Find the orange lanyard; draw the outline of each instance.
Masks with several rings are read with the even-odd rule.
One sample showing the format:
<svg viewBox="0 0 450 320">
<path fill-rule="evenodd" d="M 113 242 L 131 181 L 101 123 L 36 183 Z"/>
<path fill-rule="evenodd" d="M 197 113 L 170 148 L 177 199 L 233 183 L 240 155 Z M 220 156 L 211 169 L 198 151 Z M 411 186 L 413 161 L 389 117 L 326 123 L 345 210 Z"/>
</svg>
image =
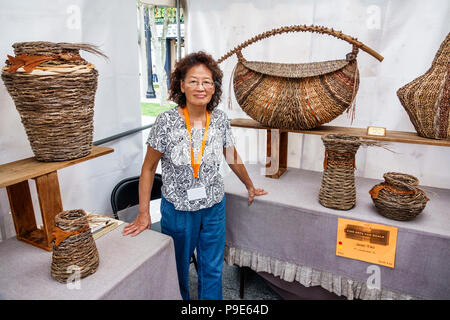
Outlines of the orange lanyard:
<svg viewBox="0 0 450 320">
<path fill-rule="evenodd" d="M 183 109 L 185 118 L 185 120 L 190 141 L 191 157 L 191 161 L 194 172 L 194 178 L 198 178 L 199 169 L 201 164 L 202 157 L 205 147 L 207 135 L 209 127 L 210 119 L 209 113 L 206 110 L 206 125 L 201 147 L 200 151 L 199 152 L 197 161 L 195 163 L 193 146 L 191 132 L 191 127 L 189 118 L 189 114 L 186 105 Z"/>
</svg>

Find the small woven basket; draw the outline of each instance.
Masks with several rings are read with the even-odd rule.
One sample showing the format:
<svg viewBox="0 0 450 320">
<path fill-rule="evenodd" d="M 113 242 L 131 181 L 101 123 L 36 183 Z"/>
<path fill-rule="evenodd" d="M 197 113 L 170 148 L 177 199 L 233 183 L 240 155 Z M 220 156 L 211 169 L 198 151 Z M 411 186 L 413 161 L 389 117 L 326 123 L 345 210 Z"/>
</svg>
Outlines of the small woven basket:
<svg viewBox="0 0 450 320">
<path fill-rule="evenodd" d="M 412 175 L 401 173 L 389 172 L 384 174 L 385 182 L 379 184 L 375 186 L 369 191 L 377 211 L 382 215 L 390 219 L 402 221 L 405 221 L 413 219 L 421 213 L 425 207 L 428 199 L 423 191 L 417 187 L 418 185 L 418 179 Z"/>
<path fill-rule="evenodd" d="M 8 57 L 7 65 L 2 69 L 2 78 L 7 89 L 14 101 L 26 131 L 33 152 L 37 160 L 46 162 L 70 160 L 86 156 L 91 152 L 93 135 L 94 100 L 97 87 L 97 81 L 98 73 L 94 66 L 79 56 L 80 49 L 103 55 L 91 45 L 43 42 L 23 42 L 13 44 L 14 52 L 17 57 Z M 24 65 L 19 67 L 22 60 Z"/>
<path fill-rule="evenodd" d="M 60 212 L 55 218 L 55 226 L 53 234 L 53 251 L 51 269 L 51 274 L 53 278 L 60 282 L 67 282 L 68 278 L 72 275 L 74 271 L 79 271 L 80 279 L 94 273 L 97 270 L 99 263 L 98 251 L 90 230 L 87 216 L 84 210 L 78 209 Z"/>
<path fill-rule="evenodd" d="M 361 138 L 342 134 L 329 134 L 321 137 L 325 146 L 324 170 L 322 178 L 321 187 L 319 193 L 319 201 L 323 206 L 335 209 L 344 210 L 350 210 L 356 203 L 356 199 L 355 178 L 354 174 L 355 166 L 355 156 L 357 151 L 361 144 Z"/>
</svg>

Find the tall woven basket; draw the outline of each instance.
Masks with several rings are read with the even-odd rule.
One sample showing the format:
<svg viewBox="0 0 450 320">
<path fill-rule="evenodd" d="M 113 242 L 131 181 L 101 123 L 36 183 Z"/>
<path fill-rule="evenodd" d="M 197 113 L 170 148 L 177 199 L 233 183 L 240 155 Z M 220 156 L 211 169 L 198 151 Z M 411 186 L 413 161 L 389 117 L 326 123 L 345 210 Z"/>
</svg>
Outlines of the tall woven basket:
<svg viewBox="0 0 450 320">
<path fill-rule="evenodd" d="M 393 172 L 388 172 L 383 175 L 385 181 L 373 187 L 369 192 L 377 210 L 380 214 L 390 219 L 402 221 L 412 220 L 422 212 L 429 200 L 423 191 L 417 187 L 419 182 L 417 178 L 408 174 Z"/>
<path fill-rule="evenodd" d="M 397 92 L 398 97 L 401 103 L 407 112 L 411 121 L 419 135 L 427 138 L 440 139 L 446 139 L 450 137 L 450 32 L 441 45 L 434 59 L 430 68 L 426 73 L 400 88 Z"/>
<path fill-rule="evenodd" d="M 321 137 L 325 147 L 324 170 L 322 178 L 321 187 L 319 193 L 319 201 L 323 206 L 335 209 L 344 210 L 350 210 L 356 203 L 356 195 L 354 171 L 355 169 L 355 156 L 357 151 L 361 144 L 360 138 L 343 134 L 328 134 Z"/>
<path fill-rule="evenodd" d="M 83 44 L 40 42 L 23 42 L 13 44 L 15 57 L 8 56 L 6 66 L 2 68 L 2 78 L 7 89 L 14 101 L 34 154 L 38 161 L 63 161 L 82 157 L 87 155 L 91 152 L 93 133 L 94 100 L 97 87 L 98 72 L 93 65 L 82 58 L 79 54 L 80 49 L 86 50 L 104 56 L 95 46 Z"/>
<path fill-rule="evenodd" d="M 68 278 L 75 272 L 79 272 L 80 279 L 94 273 L 97 269 L 99 264 L 99 258 L 97 248 L 91 232 L 86 214 L 84 210 L 79 209 L 75 210 L 63 211 L 55 217 L 55 225 L 53 233 L 53 251 L 51 269 L 51 274 L 53 278 L 60 282 L 67 282 Z"/>
</svg>

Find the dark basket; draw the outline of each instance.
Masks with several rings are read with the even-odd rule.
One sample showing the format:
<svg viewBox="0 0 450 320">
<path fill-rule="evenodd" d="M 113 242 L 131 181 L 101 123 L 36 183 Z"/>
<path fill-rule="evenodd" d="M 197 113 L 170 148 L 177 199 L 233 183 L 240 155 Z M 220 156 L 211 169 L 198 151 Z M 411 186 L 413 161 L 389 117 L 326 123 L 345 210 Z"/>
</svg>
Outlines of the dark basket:
<svg viewBox="0 0 450 320">
<path fill-rule="evenodd" d="M 385 182 L 379 184 L 373 187 L 369 192 L 371 196 L 378 213 L 390 219 L 401 221 L 411 220 L 418 216 L 424 209 L 428 200 L 424 192 L 418 188 L 418 179 L 412 175 L 393 172 L 384 173 Z"/>
</svg>

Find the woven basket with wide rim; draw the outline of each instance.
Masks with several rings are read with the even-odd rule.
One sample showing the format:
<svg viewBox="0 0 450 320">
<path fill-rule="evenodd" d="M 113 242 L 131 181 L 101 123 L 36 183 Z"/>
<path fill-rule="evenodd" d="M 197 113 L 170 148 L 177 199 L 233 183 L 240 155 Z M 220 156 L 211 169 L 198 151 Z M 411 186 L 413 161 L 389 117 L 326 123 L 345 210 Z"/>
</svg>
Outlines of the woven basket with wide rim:
<svg viewBox="0 0 450 320">
<path fill-rule="evenodd" d="M 19 113 L 35 157 L 39 161 L 63 161 L 87 156 L 91 152 L 93 136 L 93 126 L 94 104 L 98 73 L 94 66 L 79 56 L 80 49 L 103 55 L 93 45 L 62 43 L 40 42 L 23 42 L 13 44 L 16 57 L 9 57 L 7 64 L 2 70 L 2 78 L 8 91 L 12 97 Z"/>
<path fill-rule="evenodd" d="M 319 202 L 325 207 L 342 210 L 350 210 L 356 203 L 356 194 L 354 170 L 355 170 L 355 156 L 357 151 L 361 144 L 361 138 L 343 134 L 329 134 L 321 137 L 325 146 L 324 170 L 322 178 L 321 187 L 319 193 Z"/>
<path fill-rule="evenodd" d="M 65 282 L 72 276 L 74 272 L 79 272 L 80 279 L 94 273 L 97 269 L 99 264 L 99 258 L 97 248 L 94 240 L 92 236 L 88 221 L 87 216 L 84 210 L 78 209 L 74 210 L 63 211 L 55 217 L 55 226 L 53 234 L 53 251 L 51 267 L 51 274 L 53 278 L 60 282 Z"/>
<path fill-rule="evenodd" d="M 373 187 L 369 192 L 377 210 L 380 214 L 390 219 L 402 221 L 405 221 L 413 219 L 421 213 L 425 207 L 428 199 L 423 191 L 417 187 L 419 182 L 417 178 L 408 174 L 393 172 L 388 172 L 383 175 L 385 181 Z"/>
<path fill-rule="evenodd" d="M 310 129 L 331 121 L 351 107 L 354 101 L 359 85 L 359 76 L 356 58 L 359 48 L 371 54 L 381 61 L 383 57 L 357 40 L 338 31 L 320 26 L 313 26 L 300 25 L 278 28 L 258 35 L 243 43 L 229 52 L 217 61 L 220 63 L 235 53 L 239 59 L 233 75 L 234 90 L 237 101 L 243 110 L 253 119 L 266 126 L 285 129 Z M 252 43 L 277 34 L 303 31 L 315 32 L 330 35 L 346 41 L 353 45 L 353 51 L 347 55 L 346 59 L 311 63 L 291 64 L 248 61 L 243 57 L 241 50 Z"/>
<path fill-rule="evenodd" d="M 401 103 L 407 112 L 411 121 L 419 135 L 427 138 L 440 139 L 447 139 L 450 135 L 450 37 L 449 33 L 437 52 L 430 68 L 426 73 L 397 90 L 397 95 Z"/>
</svg>

